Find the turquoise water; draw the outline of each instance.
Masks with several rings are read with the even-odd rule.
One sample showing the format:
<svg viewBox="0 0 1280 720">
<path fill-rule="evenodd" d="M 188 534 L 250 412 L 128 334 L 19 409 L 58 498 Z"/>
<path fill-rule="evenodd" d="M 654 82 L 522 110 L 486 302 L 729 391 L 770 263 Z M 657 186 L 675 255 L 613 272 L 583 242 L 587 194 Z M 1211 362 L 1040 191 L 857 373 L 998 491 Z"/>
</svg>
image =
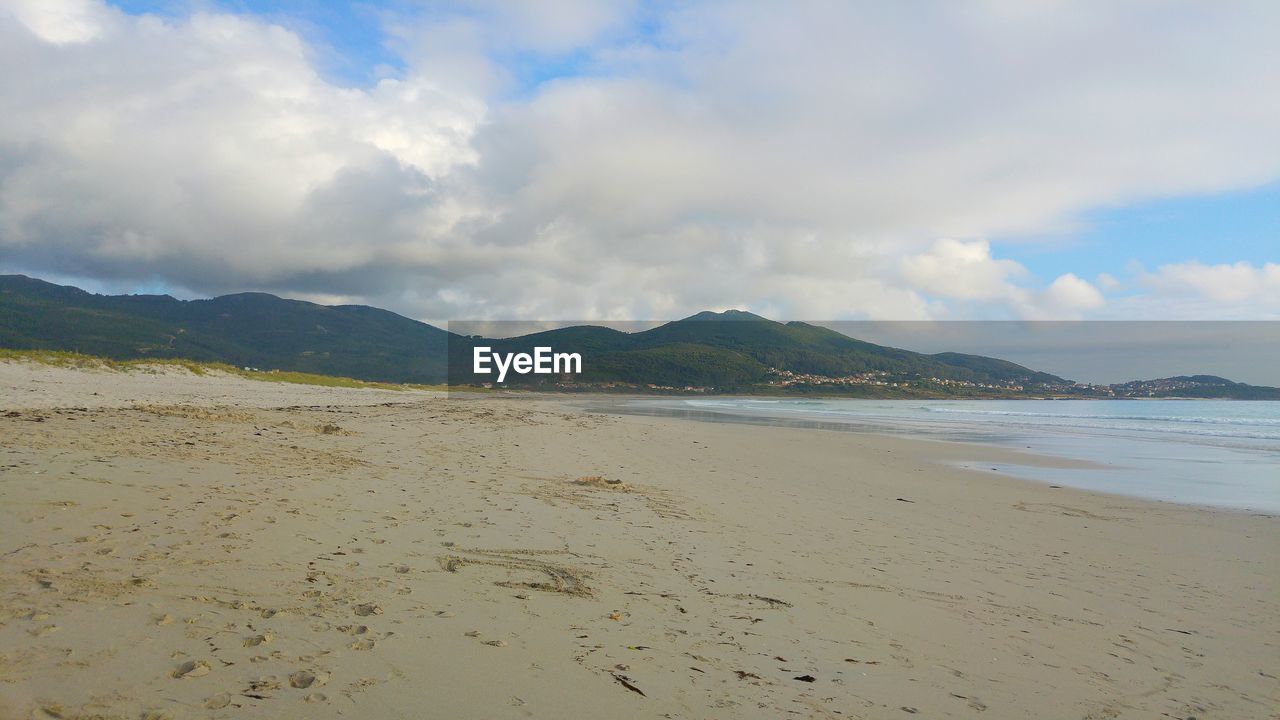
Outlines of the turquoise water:
<svg viewBox="0 0 1280 720">
<path fill-rule="evenodd" d="M 1066 469 L 984 463 L 982 467 L 1055 484 L 1166 501 L 1273 513 L 1280 512 L 1280 402 L 1189 400 L 990 400 L 968 401 L 871 400 L 792 400 L 728 397 L 687 399 L 673 398 L 628 400 L 613 409 L 621 412 L 680 416 L 703 420 L 870 432 L 999 445 L 1047 455 L 1089 461 L 1106 467 L 1093 469 Z"/>
</svg>

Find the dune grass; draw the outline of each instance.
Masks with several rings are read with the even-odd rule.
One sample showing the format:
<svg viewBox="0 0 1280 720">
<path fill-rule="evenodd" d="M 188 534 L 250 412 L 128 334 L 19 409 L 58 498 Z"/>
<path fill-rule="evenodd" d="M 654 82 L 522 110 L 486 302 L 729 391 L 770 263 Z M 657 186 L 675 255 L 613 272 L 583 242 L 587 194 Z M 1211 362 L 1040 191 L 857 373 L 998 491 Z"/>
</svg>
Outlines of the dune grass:
<svg viewBox="0 0 1280 720">
<path fill-rule="evenodd" d="M 445 385 L 400 384 L 360 380 L 346 377 L 322 375 L 292 371 L 246 371 L 231 367 L 230 372 L 250 379 L 268 382 L 274 382 L 349 388 L 369 388 L 389 390 L 447 390 Z"/>
<path fill-rule="evenodd" d="M 198 376 L 221 373 L 259 381 L 360 389 L 407 390 L 449 390 L 447 385 L 402 384 L 359 380 L 354 378 L 290 371 L 252 371 L 217 362 L 200 362 L 182 359 L 156 358 L 122 360 L 64 351 L 33 349 L 12 349 L 0 348 L 0 361 L 24 361 L 57 367 L 106 370 L 122 372 L 152 372 L 165 368 L 180 368 Z"/>
<path fill-rule="evenodd" d="M 65 351 L 38 349 L 18 349 L 0 348 L 0 360 L 13 360 L 33 362 L 49 366 L 88 369 L 100 369 L 122 371 L 160 367 L 179 367 L 197 375 L 204 375 L 215 370 L 227 372 L 235 372 L 236 368 L 220 363 L 206 363 L 182 359 L 162 358 L 123 360 Z"/>
</svg>

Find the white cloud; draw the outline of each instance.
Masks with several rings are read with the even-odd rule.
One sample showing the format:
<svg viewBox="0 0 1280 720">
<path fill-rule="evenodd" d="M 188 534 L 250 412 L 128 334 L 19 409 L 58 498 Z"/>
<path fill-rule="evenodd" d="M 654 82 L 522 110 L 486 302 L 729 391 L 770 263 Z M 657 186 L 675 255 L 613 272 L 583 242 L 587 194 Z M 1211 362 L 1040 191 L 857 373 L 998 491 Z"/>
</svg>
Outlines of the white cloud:
<svg viewBox="0 0 1280 720">
<path fill-rule="evenodd" d="M 1267 263 L 1257 266 L 1244 262 L 1229 264 L 1206 265 L 1197 261 L 1163 265 L 1151 273 L 1143 272 L 1138 277 L 1139 284 L 1151 290 L 1155 295 L 1203 301 L 1219 306 L 1239 308 L 1243 306 L 1250 307 L 1260 314 L 1280 315 L 1280 263 Z"/>
<path fill-rule="evenodd" d="M 424 231 L 443 232 L 468 214 L 458 203 L 433 194 L 435 182 L 477 159 L 469 142 L 486 109 L 482 100 L 444 92 L 427 78 L 386 79 L 367 91 L 340 88 L 325 82 L 311 65 L 304 42 L 283 28 L 237 16 L 199 13 L 173 24 L 154 18 L 120 18 L 111 32 L 74 51 L 48 43 L 20 25 L 0 23 L 0 71 L 5 74 L 0 101 L 0 245 L 32 265 L 56 272 L 109 277 L 157 277 L 198 290 L 276 282 L 289 288 L 286 278 L 340 272 L 364 266 L 407 242 L 421 243 Z M 83 16 L 110 13 L 101 3 L 82 2 Z"/>
<path fill-rule="evenodd" d="M 994 300 L 1008 297 L 1014 289 L 1010 279 L 1027 275 L 1025 268 L 1013 261 L 992 258 L 989 242 L 982 240 L 967 242 L 949 239 L 937 241 L 928 252 L 905 257 L 902 262 L 903 275 L 913 285 L 933 295 L 962 300 Z"/>
<path fill-rule="evenodd" d="M 1106 304 L 1103 295 L 1095 286 L 1071 273 L 1067 273 L 1058 277 L 1039 296 L 1039 305 L 1051 315 L 1059 317 L 1072 315 L 1084 311 L 1098 308 Z"/>
<path fill-rule="evenodd" d="M 103 4 L 76 0 L 9 0 L 7 10 L 34 35 L 45 42 L 58 45 L 89 42 L 106 31 L 116 20 L 115 14 Z M 0 8 L 1 13 L 7 8 Z"/>
<path fill-rule="evenodd" d="M 302 296 L 362 299 L 420 317 L 626 318 L 676 315 L 708 307 L 744 306 L 792 317 L 1076 316 L 1105 310 L 1098 288 L 1068 272 L 1046 285 L 978 239 L 1064 228 L 1090 208 L 1183 193 L 1228 191 L 1280 177 L 1280 94 L 1258 92 L 1280 73 L 1271 30 L 1280 22 L 1280 6 L 1268 2 L 1164 6 L 1139 2 L 1026 4 L 1018 0 L 959 3 L 693 3 L 649 8 L 645 34 L 629 26 L 639 11 L 632 3 L 432 4 L 429 13 L 387 20 L 408 69 L 365 90 L 326 82 L 298 35 L 250 16 L 206 12 L 175 20 L 128 16 L 96 0 L 19 1 L 0 12 L 0 250 L 7 268 L 117 282 L 159 281 L 203 293 L 259 288 Z M 506 62 L 511 54 L 576 62 L 579 74 L 518 92 Z"/>
<path fill-rule="evenodd" d="M 1084 312 L 1101 307 L 1105 302 L 1103 295 L 1095 286 L 1071 273 L 1062 274 L 1043 290 L 1028 287 L 1018 281 L 1027 279 L 1029 274 L 1020 263 L 993 257 L 989 243 L 983 240 L 964 241 L 945 239 L 937 242 L 925 252 L 904 257 L 899 265 L 905 281 L 927 295 L 953 300 L 992 304 L 1011 312 L 1016 317 L 1028 319 L 1076 319 Z"/>
</svg>

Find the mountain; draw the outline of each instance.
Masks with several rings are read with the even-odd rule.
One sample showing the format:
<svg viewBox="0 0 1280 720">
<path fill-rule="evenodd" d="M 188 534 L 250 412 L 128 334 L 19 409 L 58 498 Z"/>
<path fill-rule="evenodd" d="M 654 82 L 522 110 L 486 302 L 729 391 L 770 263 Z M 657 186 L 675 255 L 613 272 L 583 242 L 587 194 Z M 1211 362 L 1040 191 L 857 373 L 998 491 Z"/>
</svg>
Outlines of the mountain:
<svg viewBox="0 0 1280 720">
<path fill-rule="evenodd" d="M 538 346 L 580 351 L 591 358 L 580 380 L 590 383 L 616 383 L 645 386 L 713 388 L 720 391 L 749 391 L 770 382 L 796 390 L 862 390 L 864 394 L 886 395 L 891 384 L 876 384 L 875 374 L 905 378 L 931 378 L 952 382 L 937 389 L 945 394 L 963 394 L 962 388 L 978 389 L 979 385 L 1020 386 L 1070 386 L 1070 381 L 994 358 L 948 353 L 929 355 L 859 341 L 827 328 L 799 322 L 781 323 L 742 311 L 732 310 L 721 313 L 703 312 L 644 331 L 632 333 L 578 326 L 482 343 L 501 353 L 530 353 Z M 467 337 L 451 341 L 451 382 L 468 385 L 485 379 L 470 374 L 470 352 L 476 341 Z M 559 379 L 529 376 L 509 379 L 507 384 L 548 385 Z M 789 382 L 782 372 L 806 378 L 812 382 Z"/>
<path fill-rule="evenodd" d="M 832 378 L 878 373 L 984 384 L 1067 384 L 1063 379 L 1000 360 L 951 354 L 927 355 L 863 342 L 822 327 L 796 322 L 782 324 L 744 311 L 705 312 L 641 332 L 627 333 L 600 327 L 576 326 L 502 340 L 468 339 L 387 311 L 365 306 L 326 306 L 259 293 L 243 293 L 202 300 L 178 300 L 166 295 L 104 296 L 19 275 L 0 276 L 0 345 L 13 348 L 66 350 L 121 359 L 182 358 L 266 369 L 293 370 L 382 381 L 431 383 L 445 380 L 450 358 L 454 368 L 470 372 L 472 347 L 484 343 L 501 352 L 528 352 L 538 345 L 579 352 L 589 358 L 580 381 L 746 391 L 777 378 L 776 371 Z M 509 385 L 546 384 L 546 376 L 511 377 Z M 455 382 L 478 381 L 464 375 Z"/>
<path fill-rule="evenodd" d="M 1000 359 L 957 353 L 923 354 L 861 341 L 820 326 L 799 322 L 780 323 L 744 311 L 704 312 L 637 333 L 584 325 L 501 339 L 462 336 L 380 309 L 359 305 L 327 306 L 260 293 L 242 293 L 205 300 L 178 300 L 166 295 L 104 296 L 19 275 L 0 276 L 0 347 L 73 351 L 118 359 L 175 358 L 393 382 L 491 384 L 496 377 L 471 374 L 474 347 L 487 346 L 497 353 L 531 353 L 538 346 L 583 356 L 582 373 L 573 376 L 508 374 L 506 386 L 549 389 L 600 389 L 844 395 L 871 397 L 1080 397 L 1280 399 L 1280 389 L 1246 385 L 1211 375 L 1184 376 L 1101 386 L 1086 386 Z"/>
<path fill-rule="evenodd" d="M 432 383 L 445 380 L 446 331 L 384 310 L 363 306 L 325 306 L 261 293 L 242 293 L 205 300 L 181 301 L 166 295 L 103 296 L 18 275 L 0 276 L 0 347 L 63 350 L 118 359 L 155 358 L 182 358 L 266 369 L 292 370 L 378 381 Z"/>
<path fill-rule="evenodd" d="M 1250 385 L 1211 375 L 1196 375 L 1192 376 L 1178 376 L 1148 380 L 1126 382 L 1109 386 L 1115 397 L 1134 398 L 1193 398 L 1216 399 L 1269 400 L 1280 400 L 1280 388 Z"/>
</svg>

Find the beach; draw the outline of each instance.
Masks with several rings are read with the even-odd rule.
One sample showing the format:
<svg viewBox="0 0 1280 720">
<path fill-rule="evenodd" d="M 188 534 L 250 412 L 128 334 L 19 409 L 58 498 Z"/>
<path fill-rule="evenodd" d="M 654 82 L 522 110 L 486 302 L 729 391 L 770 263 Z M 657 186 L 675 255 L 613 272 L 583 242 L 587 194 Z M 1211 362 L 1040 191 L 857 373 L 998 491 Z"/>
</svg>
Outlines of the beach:
<svg viewBox="0 0 1280 720">
<path fill-rule="evenodd" d="M 153 373 L 59 368 L 21 362 L 0 363 L 0 718 L 163 718 L 907 718 L 1276 718 L 1280 694 L 1280 519 L 1270 515 L 1132 499 L 1033 482 L 976 466 L 1062 466 L 1069 461 L 993 447 L 859 433 L 590 413 L 565 398 L 316 387 L 162 368 Z"/>
</svg>

